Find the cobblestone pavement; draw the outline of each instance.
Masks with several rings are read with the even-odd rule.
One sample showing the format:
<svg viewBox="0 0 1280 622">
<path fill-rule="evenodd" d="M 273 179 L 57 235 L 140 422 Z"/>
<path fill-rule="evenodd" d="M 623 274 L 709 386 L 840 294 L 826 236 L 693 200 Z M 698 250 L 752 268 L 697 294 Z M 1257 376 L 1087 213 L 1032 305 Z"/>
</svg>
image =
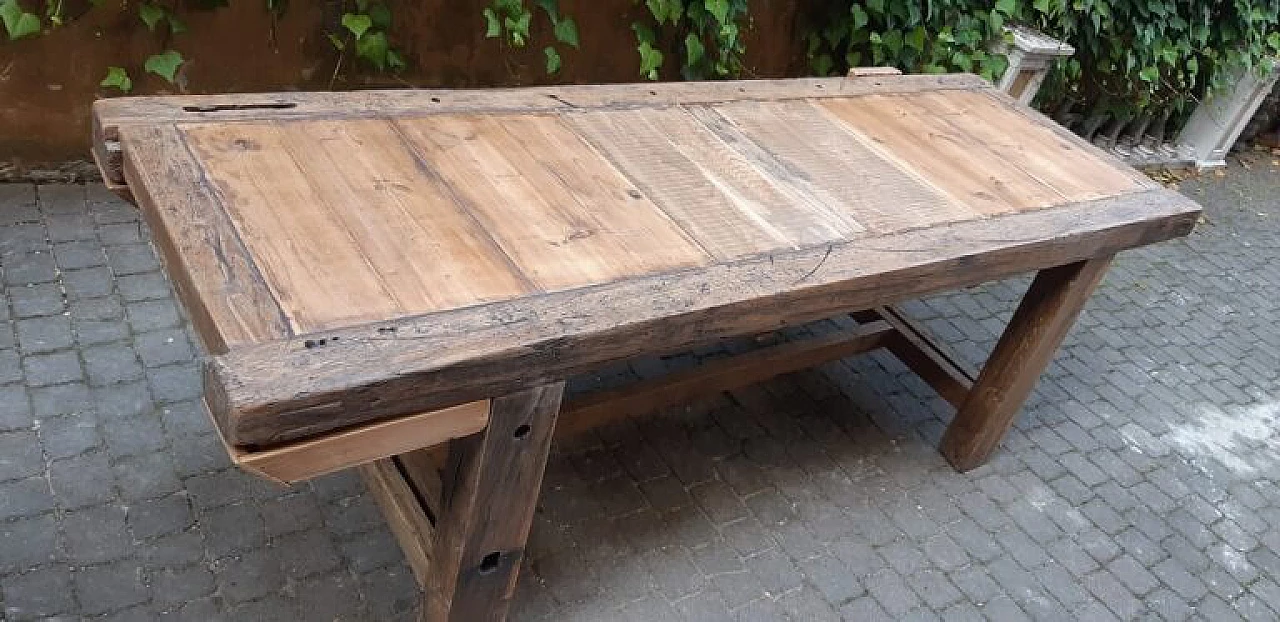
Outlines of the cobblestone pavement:
<svg viewBox="0 0 1280 622">
<path fill-rule="evenodd" d="M 520 620 L 917 619 L 971 620 L 1276 619 L 1280 608 L 1280 285 L 1280 170 L 1239 168 L 1183 187 L 1208 207 L 1207 220 L 1190 239 L 1127 253 L 1116 265 L 992 463 L 968 474 L 954 474 L 933 449 L 952 411 L 898 363 L 881 355 L 862 356 L 607 429 L 555 448 L 512 618 Z M 134 210 L 94 185 L 0 185 L 0 257 L 4 297 L 0 309 L 0 603 L 7 619 L 102 617 L 113 620 L 391 620 L 411 617 L 418 596 L 410 572 L 360 480 L 344 473 L 285 490 L 233 470 L 200 409 L 194 342 Z M 971 362 L 983 359 L 1027 282 L 1024 278 L 910 304 L 908 310 Z M 696 362 L 705 352 L 622 366 L 574 385 L 606 384 Z"/>
</svg>

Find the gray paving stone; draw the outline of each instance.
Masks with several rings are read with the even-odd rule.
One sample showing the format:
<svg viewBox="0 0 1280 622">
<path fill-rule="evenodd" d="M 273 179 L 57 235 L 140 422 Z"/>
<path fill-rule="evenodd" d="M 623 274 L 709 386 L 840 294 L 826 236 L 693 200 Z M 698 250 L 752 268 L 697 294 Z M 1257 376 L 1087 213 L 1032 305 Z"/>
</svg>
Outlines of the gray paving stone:
<svg viewBox="0 0 1280 622">
<path fill-rule="evenodd" d="M 83 611 L 90 614 L 98 614 L 117 610 L 144 602 L 150 596 L 144 581 L 142 565 L 133 560 L 123 560 L 110 564 L 79 569 L 73 576 L 76 595 Z"/>
<path fill-rule="evenodd" d="M 71 457 L 101 446 L 102 441 L 94 419 L 86 415 L 73 414 L 64 416 L 56 416 L 41 420 L 38 431 L 41 444 L 47 457 L 51 459 L 58 459 Z"/>
<path fill-rule="evenodd" d="M 31 354 L 49 352 L 70 347 L 73 341 L 70 317 L 61 315 L 23 319 L 15 322 L 15 327 L 19 346 L 24 353 Z"/>
<path fill-rule="evenodd" d="M 28 477 L 42 472 L 45 466 L 35 432 L 28 429 L 8 432 L 0 433 L 0 482 Z"/>
<path fill-rule="evenodd" d="M 94 409 L 89 394 L 88 388 L 82 383 L 73 383 L 35 388 L 30 391 L 32 405 L 35 416 L 42 419 L 64 415 L 91 415 Z"/>
<path fill-rule="evenodd" d="M 129 534 L 126 525 L 126 509 L 117 506 L 105 505 L 70 511 L 61 516 L 61 524 L 63 531 L 63 539 L 69 556 L 88 564 L 95 564 L 121 559 L 129 555 L 133 549 L 132 539 Z"/>
<path fill-rule="evenodd" d="M 57 524 L 52 513 L 37 516 L 12 520 L 0 523 L 0 573 L 9 573 L 25 570 L 57 560 L 59 556 L 57 549 Z"/>
<path fill-rule="evenodd" d="M 21 385 L 12 385 L 8 386 L 0 386 L 0 432 L 29 428 L 32 424 L 33 414 L 27 390 Z M 0 366 L 4 365 L 3 351 L 0 351 Z M 20 371 L 17 378 L 21 378 Z M 0 371 L 0 376 L 5 372 Z"/>
<path fill-rule="evenodd" d="M 159 263 L 154 253 L 149 245 L 145 243 L 130 244 L 106 247 L 106 252 L 109 264 L 114 274 L 120 276 L 154 271 L 159 268 Z"/>
<path fill-rule="evenodd" d="M 122 345 L 102 345 L 87 348 L 81 351 L 89 382 L 92 386 L 101 386 L 139 380 L 143 377 L 143 369 L 133 348 Z"/>
<path fill-rule="evenodd" d="M 23 357 L 22 361 L 24 375 L 29 386 L 36 387 L 78 381 L 82 379 L 83 375 L 80 361 L 76 353 L 67 351 L 43 354 L 36 354 Z"/>
<path fill-rule="evenodd" d="M 130 503 L 127 509 L 127 523 L 134 540 L 144 540 L 185 531 L 194 523 L 194 517 L 190 502 L 185 494 L 180 493 L 164 497 L 140 500 Z"/>
<path fill-rule="evenodd" d="M 19 319 L 31 317 L 52 315 L 62 313 L 67 306 L 60 287 L 55 283 L 41 283 L 41 284 L 13 286 L 5 289 L 12 311 L 12 316 Z"/>
<path fill-rule="evenodd" d="M 22 574 L 16 574 L 0 577 L 0 590 L 5 595 L 3 611 L 7 619 L 15 621 L 45 619 L 55 616 L 70 614 L 77 610 L 71 583 L 71 571 L 64 565 L 51 565 L 34 569 Z"/>
</svg>

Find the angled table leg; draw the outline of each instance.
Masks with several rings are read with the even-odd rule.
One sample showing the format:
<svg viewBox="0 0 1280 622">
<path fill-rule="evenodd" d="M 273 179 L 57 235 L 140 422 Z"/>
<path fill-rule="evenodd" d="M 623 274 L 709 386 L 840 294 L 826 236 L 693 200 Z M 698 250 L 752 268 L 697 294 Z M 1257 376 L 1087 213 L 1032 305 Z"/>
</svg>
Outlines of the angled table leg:
<svg viewBox="0 0 1280 622">
<path fill-rule="evenodd" d="M 1022 405 L 1087 301 L 1095 286 L 1102 280 L 1111 259 L 1107 256 L 1042 270 L 1038 273 L 942 440 L 941 449 L 944 456 L 958 471 L 967 471 L 984 463 L 1004 436 Z"/>
<path fill-rule="evenodd" d="M 489 424 L 484 432 L 450 442 L 448 462 L 443 472 L 442 504 L 436 523 L 429 576 L 425 589 L 423 620 L 479 622 L 504 619 L 513 595 L 526 541 L 531 526 L 564 387 L 563 381 L 492 400 Z"/>
</svg>

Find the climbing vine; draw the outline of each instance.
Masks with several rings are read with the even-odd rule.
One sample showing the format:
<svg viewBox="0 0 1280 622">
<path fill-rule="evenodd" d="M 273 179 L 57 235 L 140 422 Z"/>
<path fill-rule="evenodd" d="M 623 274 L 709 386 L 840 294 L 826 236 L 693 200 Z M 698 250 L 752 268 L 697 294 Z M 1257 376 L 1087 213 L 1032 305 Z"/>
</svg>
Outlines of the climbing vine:
<svg viewBox="0 0 1280 622">
<path fill-rule="evenodd" d="M 338 54 L 334 69 L 335 79 L 349 54 L 377 71 L 398 71 L 406 68 L 406 61 L 391 43 L 392 12 L 381 0 L 341 0 L 339 4 L 342 11 L 339 28 L 325 33 Z M 136 3 L 134 11 L 140 25 L 156 36 L 160 50 L 147 56 L 140 66 L 144 73 L 153 74 L 172 84 L 182 86 L 181 70 L 188 60 L 178 51 L 177 38 L 187 32 L 187 24 L 180 14 L 186 11 L 207 11 L 226 7 L 230 0 L 146 0 Z M 68 14 L 69 0 L 43 0 L 43 11 L 37 12 L 27 7 L 36 3 L 27 0 L 0 0 L 0 20 L 10 41 L 33 37 L 58 28 L 103 4 L 107 0 L 91 0 L 75 3 L 80 9 L 75 15 Z M 139 68 L 113 65 L 105 67 L 100 87 L 122 93 L 130 93 L 135 85 L 131 72 Z M 265 0 L 265 9 L 271 16 L 273 25 L 285 8 L 286 0 Z M 127 9 L 131 0 L 124 0 Z"/>
<path fill-rule="evenodd" d="M 667 58 L 673 57 L 679 60 L 679 75 L 686 80 L 736 77 L 742 75 L 745 44 L 742 36 L 748 13 L 748 0 L 644 0 L 651 22 L 634 22 L 631 27 L 636 37 L 640 76 L 649 80 L 658 80 Z"/>
<path fill-rule="evenodd" d="M 482 13 L 485 21 L 486 37 L 499 39 L 505 45 L 515 48 L 523 48 L 530 40 L 534 14 L 526 5 L 524 0 L 493 0 L 492 4 L 484 9 Z M 535 4 L 545 18 L 557 43 L 577 49 L 580 44 L 576 22 L 570 17 L 561 14 L 557 0 L 535 0 Z M 563 60 L 557 45 L 549 45 L 542 48 L 545 61 L 545 71 L 549 75 L 558 73 L 563 65 Z"/>
</svg>

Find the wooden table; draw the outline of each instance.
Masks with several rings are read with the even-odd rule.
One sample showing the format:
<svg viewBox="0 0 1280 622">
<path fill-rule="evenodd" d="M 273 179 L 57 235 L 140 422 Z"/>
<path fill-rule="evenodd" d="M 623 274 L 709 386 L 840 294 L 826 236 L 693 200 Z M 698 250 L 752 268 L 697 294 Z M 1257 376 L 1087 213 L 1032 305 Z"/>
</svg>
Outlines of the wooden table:
<svg viewBox="0 0 1280 622">
<path fill-rule="evenodd" d="M 995 448 L 1116 252 L 1188 234 L 1200 211 L 1194 203 L 1150 181 L 971 75 L 903 76 L 868 70 L 845 78 L 450 91 L 427 90 L 109 99 L 95 104 L 95 153 L 110 185 L 140 207 L 206 350 L 206 402 L 233 458 L 246 469 L 286 483 L 358 465 L 424 585 L 429 619 L 499 619 L 510 602 L 553 432 L 572 430 L 883 346 L 899 357 L 959 410 L 942 440 L 942 453 L 960 471 L 982 464 Z M 890 305 L 897 301 L 1031 271 L 1039 271 L 986 366 L 976 378 Z M 841 314 L 856 318 L 848 332 L 752 350 L 739 357 L 623 389 L 578 397 L 560 412 L 565 379 L 628 357 L 664 353 Z"/>
</svg>

